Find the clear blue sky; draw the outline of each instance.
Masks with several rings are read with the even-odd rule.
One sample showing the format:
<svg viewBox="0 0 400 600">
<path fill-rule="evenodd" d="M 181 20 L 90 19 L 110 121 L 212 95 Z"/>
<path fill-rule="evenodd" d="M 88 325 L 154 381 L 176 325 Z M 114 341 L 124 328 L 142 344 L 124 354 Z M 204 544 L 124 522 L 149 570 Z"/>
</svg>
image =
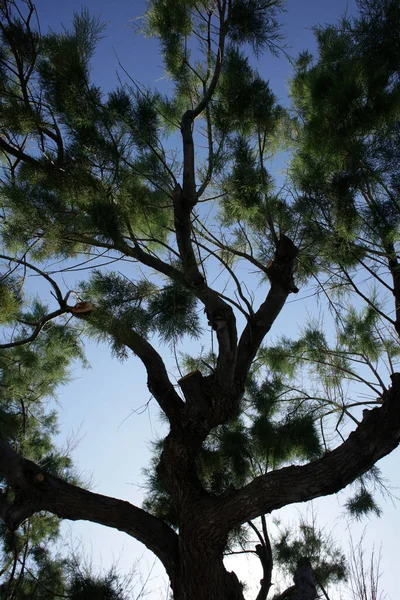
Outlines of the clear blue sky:
<svg viewBox="0 0 400 600">
<path fill-rule="evenodd" d="M 60 392 L 61 441 L 76 431 L 81 441 L 73 456 L 83 472 L 92 476 L 95 491 L 123 498 L 140 505 L 142 496 L 140 485 L 142 481 L 141 469 L 147 465 L 149 444 L 162 430 L 156 407 L 150 403 L 148 410 L 133 414 L 149 400 L 144 370 L 138 360 L 131 358 L 123 364 L 110 358 L 109 348 L 89 343 L 87 354 L 93 368 L 83 372 L 78 365 L 73 373 L 75 380 Z M 149 86 L 155 86 L 162 90 L 168 89 L 168 83 L 163 77 L 162 63 L 156 42 L 136 35 L 129 22 L 143 14 L 145 7 L 144 0 L 113 0 L 103 1 L 89 0 L 85 4 L 93 15 L 100 15 L 108 24 L 105 37 L 100 43 L 93 65 L 93 80 L 106 91 L 117 85 L 118 57 L 126 70 L 137 80 Z M 347 9 L 351 14 L 355 8 L 355 0 L 288 0 L 287 12 L 282 15 L 283 31 L 287 36 L 288 52 L 294 57 L 305 48 L 313 51 L 314 45 L 311 27 L 319 23 L 333 22 Z M 73 524 L 73 534 L 81 535 L 88 551 L 93 554 L 94 563 L 106 566 L 114 559 L 120 559 L 120 568 L 128 570 L 134 560 L 143 554 L 144 548 L 123 534 L 90 524 Z M 385 516 L 378 522 L 374 517 L 368 523 L 367 539 L 378 547 L 383 542 L 383 567 L 385 572 L 382 582 L 392 600 L 398 600 L 396 572 L 400 532 L 399 517 L 390 504 L 384 506 Z M 81 0 L 36 0 L 43 32 L 48 28 L 58 31 L 62 23 L 68 28 L 74 11 L 79 11 L 82 5 Z M 265 56 L 260 59 L 259 68 L 281 101 L 285 101 L 291 69 L 287 59 Z M 336 527 L 345 547 L 348 541 L 339 500 L 331 497 L 318 502 L 320 521 Z M 277 324 L 277 333 L 296 331 L 296 322 L 311 306 L 299 303 L 294 312 L 289 304 Z M 400 483 L 396 460 L 393 456 L 383 460 L 384 474 L 396 484 Z M 165 583 L 159 576 L 148 585 L 153 591 L 149 600 L 166 598 Z M 141 567 L 144 575 L 153 558 L 147 553 Z M 239 577 L 247 569 L 245 560 L 238 568 Z M 284 512 L 295 519 L 296 510 L 292 507 Z M 257 571 L 252 575 L 256 584 L 260 577 Z M 356 539 L 363 526 L 354 528 Z M 171 353 L 164 348 L 164 357 Z"/>
</svg>

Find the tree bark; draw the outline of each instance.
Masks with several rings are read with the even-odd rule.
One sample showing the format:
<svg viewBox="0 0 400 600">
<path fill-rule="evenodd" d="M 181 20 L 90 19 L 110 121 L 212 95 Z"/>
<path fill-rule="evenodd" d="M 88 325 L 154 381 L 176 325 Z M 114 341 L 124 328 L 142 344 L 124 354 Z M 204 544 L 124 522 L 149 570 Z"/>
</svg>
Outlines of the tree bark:
<svg viewBox="0 0 400 600">
<path fill-rule="evenodd" d="M 176 585 L 172 585 L 175 600 L 244 600 L 243 587 L 235 573 L 227 571 L 223 563 L 223 548 L 217 548 L 211 544 L 209 539 L 199 543 L 195 530 L 191 535 L 183 535 L 185 540 L 180 547 L 180 570 Z"/>
</svg>

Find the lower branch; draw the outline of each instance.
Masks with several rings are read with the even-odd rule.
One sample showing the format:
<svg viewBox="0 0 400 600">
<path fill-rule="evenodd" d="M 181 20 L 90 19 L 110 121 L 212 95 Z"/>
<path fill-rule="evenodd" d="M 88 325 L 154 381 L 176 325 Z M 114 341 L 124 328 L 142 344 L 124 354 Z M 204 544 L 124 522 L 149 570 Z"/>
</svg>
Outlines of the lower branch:
<svg viewBox="0 0 400 600">
<path fill-rule="evenodd" d="M 141 542 L 161 560 L 171 578 L 175 577 L 178 552 L 178 536 L 172 529 L 160 520 L 141 509 L 123 500 L 97 494 L 68 483 L 48 473 L 32 462 L 20 456 L 5 442 L 0 440 L 0 476 L 7 481 L 9 490 L 0 494 L 0 515 L 10 530 L 16 530 L 25 519 L 40 511 L 48 511 L 62 518 L 73 520 L 86 520 L 123 531 Z"/>
</svg>

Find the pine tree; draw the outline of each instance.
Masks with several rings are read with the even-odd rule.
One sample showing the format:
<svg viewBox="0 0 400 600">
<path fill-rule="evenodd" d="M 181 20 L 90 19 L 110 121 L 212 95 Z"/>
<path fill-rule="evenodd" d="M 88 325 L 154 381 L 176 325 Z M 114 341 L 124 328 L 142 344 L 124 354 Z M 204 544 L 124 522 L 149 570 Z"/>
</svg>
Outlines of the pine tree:
<svg viewBox="0 0 400 600">
<path fill-rule="evenodd" d="M 148 387 L 170 426 L 149 471 L 151 490 L 145 508 L 88 491 L 42 460 L 46 451 L 16 447 L 10 432 L 25 420 L 5 403 L 0 445 L 1 515 L 8 530 L 19 533 L 28 519 L 40 519 L 43 511 L 59 518 L 84 519 L 122 530 L 145 544 L 165 565 L 175 600 L 243 600 L 242 584 L 224 567 L 223 554 L 239 527 L 288 504 L 332 494 L 358 480 L 358 494 L 348 503 L 355 513 L 376 509 L 367 487 L 376 462 L 398 446 L 400 429 L 400 380 L 394 369 L 398 350 L 400 291 L 397 251 L 398 208 L 399 44 L 400 7 L 397 0 L 362 0 L 359 17 L 316 30 L 319 55 L 315 61 L 307 54 L 300 56 L 291 89 L 295 116 L 279 105 L 268 83 L 257 72 L 248 53 L 278 52 L 282 41 L 279 19 L 282 0 L 150 0 L 143 31 L 158 38 L 172 89 L 170 96 L 137 87 L 133 79 L 106 95 L 90 80 L 90 62 L 105 26 L 85 11 L 75 16 L 72 31 L 40 33 L 32 0 L 1 0 L 0 109 L 2 172 L 2 259 L 7 270 L 0 283 L 1 317 L 5 332 L 1 355 L 22 407 L 32 388 L 13 374 L 14 356 L 22 352 L 34 386 L 47 371 L 42 362 L 51 356 L 59 373 L 47 384 L 51 392 L 70 360 L 81 352 L 77 341 L 83 333 L 108 341 L 117 355 L 128 360 L 133 352 L 147 370 Z M 300 339 L 267 343 L 289 296 L 312 284 L 332 313 L 332 331 L 324 332 L 318 322 L 305 324 Z M 127 276 L 99 267 L 79 286 L 67 289 L 45 270 L 49 258 L 79 263 L 100 253 L 125 258 Z M 179 387 L 173 385 L 157 344 L 177 345 L 209 328 L 216 344 L 211 355 L 183 360 Z M 287 195 L 278 189 L 265 159 L 284 145 L 293 149 Z M 26 271 L 36 272 L 53 291 L 54 307 L 26 301 L 22 292 Z M 344 389 L 344 380 L 366 387 L 373 397 L 355 403 Z M 168 136 L 181 135 L 182 152 L 171 151 Z M 390 388 L 381 368 L 386 356 L 392 376 Z M 267 598 L 268 576 L 261 587 L 258 600 Z M 363 272 L 376 282 L 373 289 L 363 283 Z M 244 283 L 238 273 L 243 267 L 250 272 Z M 340 441 L 334 434 L 347 419 Z M 350 308 L 353 297 L 359 297 L 359 308 Z M 261 301 L 251 288 L 262 290 Z"/>
</svg>

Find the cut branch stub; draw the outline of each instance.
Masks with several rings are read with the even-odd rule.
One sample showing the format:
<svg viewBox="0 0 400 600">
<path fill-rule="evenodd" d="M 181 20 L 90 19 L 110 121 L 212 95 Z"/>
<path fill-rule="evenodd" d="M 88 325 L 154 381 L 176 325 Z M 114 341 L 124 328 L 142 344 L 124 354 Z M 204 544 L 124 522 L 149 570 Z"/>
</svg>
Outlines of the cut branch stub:
<svg viewBox="0 0 400 600">
<path fill-rule="evenodd" d="M 75 306 L 71 307 L 68 307 L 70 312 L 74 315 L 77 316 L 86 315 L 91 313 L 94 309 L 94 305 L 92 303 L 85 301 L 81 301 L 83 302 L 78 302 Z"/>
<path fill-rule="evenodd" d="M 203 376 L 200 371 L 196 370 L 177 380 L 182 390 L 188 405 L 193 407 L 195 412 L 206 415 L 210 407 L 210 402 L 208 397 L 203 388 Z"/>
</svg>

